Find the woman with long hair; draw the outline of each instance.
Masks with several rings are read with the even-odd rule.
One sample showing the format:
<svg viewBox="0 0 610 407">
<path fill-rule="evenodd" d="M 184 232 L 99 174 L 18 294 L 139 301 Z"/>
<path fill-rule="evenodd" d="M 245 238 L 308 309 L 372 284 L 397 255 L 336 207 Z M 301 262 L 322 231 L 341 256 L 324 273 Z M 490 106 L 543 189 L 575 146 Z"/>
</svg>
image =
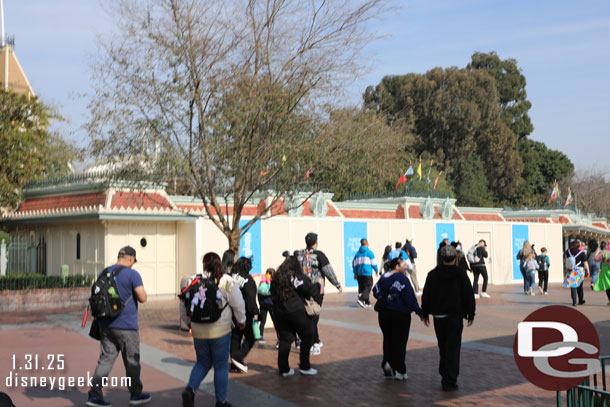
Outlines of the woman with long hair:
<svg viewBox="0 0 610 407">
<path fill-rule="evenodd" d="M 232 277 L 224 273 L 220 257 L 216 253 L 211 252 L 204 254 L 202 278 L 212 279 L 217 287 L 220 294 L 223 310 L 219 319 L 211 323 L 191 323 L 195 351 L 197 360 L 191 372 L 188 384 L 182 395 L 183 407 L 193 407 L 195 392 L 213 365 L 214 371 L 214 384 L 217 407 L 231 407 L 230 403 L 226 401 L 228 382 L 228 363 L 230 347 L 232 314 L 236 320 L 239 327 L 245 327 L 246 318 L 244 300 Z"/>
<path fill-rule="evenodd" d="M 526 276 L 525 271 L 525 258 L 530 255 L 533 251 L 532 247 L 529 241 L 525 241 L 523 245 L 521 250 L 517 253 L 517 259 L 520 260 L 520 270 L 523 277 L 524 283 L 524 292 L 526 295 L 528 294 Z"/>
<path fill-rule="evenodd" d="M 388 272 L 389 270 L 389 260 L 388 260 L 390 252 L 392 251 L 392 245 L 387 245 L 384 250 L 384 252 L 382 256 L 382 274 Z"/>
<path fill-rule="evenodd" d="M 378 313 L 378 321 L 383 334 L 383 353 L 382 366 L 385 376 L 392 377 L 396 380 L 403 380 L 407 379 L 405 360 L 406 356 L 406 349 L 411 323 L 411 312 L 415 312 L 421 317 L 422 311 L 417 302 L 415 294 L 406 274 L 407 270 L 406 260 L 400 256 L 390 261 L 390 272 L 384 274 L 378 281 L 373 290 L 373 294 L 377 301 L 375 308 Z"/>
<path fill-rule="evenodd" d="M 243 372 L 247 372 L 248 368 L 245 364 L 245 358 L 254 345 L 255 341 L 254 333 L 252 328 L 253 320 L 259 320 L 259 310 L 256 299 L 257 295 L 257 287 L 255 282 L 250 273 L 252 266 L 251 258 L 240 257 L 232 267 L 231 274 L 236 284 L 240 289 L 245 303 L 246 315 L 246 320 L 245 329 L 235 326 L 232 331 L 231 344 L 231 367 L 233 371 Z"/>
<path fill-rule="evenodd" d="M 299 261 L 293 256 L 289 256 L 277 269 L 271 282 L 271 293 L 274 309 L 273 313 L 276 325 L 276 330 L 279 336 L 278 365 L 280 376 L 289 376 L 294 375 L 294 370 L 289 365 L 289 356 L 291 345 L 295 340 L 295 333 L 301 338 L 299 372 L 305 375 L 316 375 L 318 371 L 310 366 L 310 350 L 313 343 L 313 324 L 312 319 L 305 310 L 304 300 L 308 299 L 320 292 L 320 284 L 311 282 L 310 278 L 303 274 Z"/>
<path fill-rule="evenodd" d="M 235 261 L 235 253 L 233 250 L 229 249 L 223 253 L 222 260 L 222 268 L 224 272 L 224 273 L 228 274 L 230 273 Z"/>
</svg>

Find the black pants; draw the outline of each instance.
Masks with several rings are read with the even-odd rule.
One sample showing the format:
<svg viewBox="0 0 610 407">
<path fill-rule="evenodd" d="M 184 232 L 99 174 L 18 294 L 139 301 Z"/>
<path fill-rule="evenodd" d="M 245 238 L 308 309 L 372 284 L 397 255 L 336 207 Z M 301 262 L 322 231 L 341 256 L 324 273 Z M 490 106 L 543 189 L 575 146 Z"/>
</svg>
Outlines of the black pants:
<svg viewBox="0 0 610 407">
<path fill-rule="evenodd" d="M 288 313 L 280 313 L 276 312 L 274 315 L 276 326 L 276 330 L 279 336 L 278 366 L 280 374 L 290 371 L 289 360 L 289 356 L 292 343 L 296 340 L 295 333 L 301 338 L 300 353 L 300 359 L 299 368 L 305 370 L 310 369 L 310 351 L 313 341 L 313 326 L 311 318 L 307 315 L 304 308 L 296 312 Z"/>
<path fill-rule="evenodd" d="M 442 384 L 447 385 L 456 385 L 459 371 L 461 343 L 461 339 L 463 328 L 463 319 L 456 317 L 446 317 L 444 318 L 434 318 L 434 326 L 438 344 L 440 357 L 439 364 L 439 372 L 442 378 Z"/>
<path fill-rule="evenodd" d="M 539 287 L 542 287 L 544 292 L 547 292 L 548 288 L 548 283 L 549 271 L 547 270 L 539 270 L 538 273 Z"/>
<path fill-rule="evenodd" d="M 608 298 L 609 302 L 610 300 L 610 289 L 608 289 L 607 291 L 606 289 L 606 294 Z"/>
<path fill-rule="evenodd" d="M 571 296 L 573 305 L 577 304 L 577 296 L 578 298 L 578 303 L 581 304 L 584 302 L 584 293 L 583 284 L 581 281 L 581 284 L 577 287 L 571 287 Z"/>
<path fill-rule="evenodd" d="M 260 315 L 259 313 L 260 330 L 261 336 L 264 336 L 264 330 L 267 318 L 267 314 L 269 314 L 275 326 L 275 322 L 273 314 L 273 305 L 266 303 L 264 296 L 258 295 L 259 305 Z"/>
<path fill-rule="evenodd" d="M 357 276 L 358 286 L 358 291 L 359 295 L 357 296 L 366 304 L 370 304 L 370 299 L 369 301 L 370 293 L 371 289 L 373 285 L 373 276 L 368 276 L 361 275 Z"/>
<path fill-rule="evenodd" d="M 230 352 L 231 358 L 236 360 L 241 363 L 244 363 L 245 358 L 253 346 L 255 342 L 252 326 L 252 316 L 247 315 L 246 318 L 245 328 L 241 330 L 236 326 L 232 330 Z"/>
<path fill-rule="evenodd" d="M 411 321 L 411 317 L 409 313 L 404 313 L 388 310 L 380 310 L 378 317 L 379 325 L 383 334 L 383 356 L 382 367 L 387 361 L 395 372 L 402 374 L 406 374 L 406 367 L 405 363 L 406 353 L 406 347 L 409 335 Z"/>
<path fill-rule="evenodd" d="M 483 266 L 473 266 L 472 269 L 474 276 L 473 284 L 473 288 L 474 294 L 478 294 L 478 282 L 479 276 L 480 274 L 483 278 L 482 292 L 487 292 L 488 276 L 486 266 L 482 265 Z"/>
<path fill-rule="evenodd" d="M 320 341 L 318 329 L 318 324 L 320 316 L 321 315 L 316 315 L 312 317 L 313 329 L 313 342 L 315 343 L 319 343 Z M 315 301 L 321 306 L 322 306 L 323 298 L 324 298 L 324 294 L 320 294 L 318 297 L 314 298 Z"/>
</svg>

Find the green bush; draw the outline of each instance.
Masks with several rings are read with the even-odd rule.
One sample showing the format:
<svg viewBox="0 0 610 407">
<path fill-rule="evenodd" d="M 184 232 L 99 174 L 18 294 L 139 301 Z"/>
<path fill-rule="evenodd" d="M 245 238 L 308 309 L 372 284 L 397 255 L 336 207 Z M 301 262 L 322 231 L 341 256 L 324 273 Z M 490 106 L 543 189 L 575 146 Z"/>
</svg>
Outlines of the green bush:
<svg viewBox="0 0 610 407">
<path fill-rule="evenodd" d="M 0 277 L 0 291 L 9 290 L 45 289 L 62 288 L 91 287 L 95 279 L 95 275 L 73 275 L 63 278 L 60 276 L 46 276 L 39 274 L 12 274 L 10 275 Z"/>
</svg>

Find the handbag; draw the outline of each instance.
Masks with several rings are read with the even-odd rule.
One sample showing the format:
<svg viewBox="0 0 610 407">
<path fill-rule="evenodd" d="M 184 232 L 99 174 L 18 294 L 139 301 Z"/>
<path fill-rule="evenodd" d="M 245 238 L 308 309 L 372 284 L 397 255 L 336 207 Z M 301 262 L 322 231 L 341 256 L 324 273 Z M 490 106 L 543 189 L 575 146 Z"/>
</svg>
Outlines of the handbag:
<svg viewBox="0 0 610 407">
<path fill-rule="evenodd" d="M 92 323 L 90 328 L 89 335 L 92 338 L 96 340 L 101 340 L 101 334 L 97 318 L 95 318 Z"/>
<path fill-rule="evenodd" d="M 566 273 L 565 278 L 563 285 L 564 288 L 575 288 L 579 287 L 582 283 L 584 279 L 584 270 L 580 267 L 572 270 L 568 273 Z"/>
<path fill-rule="evenodd" d="M 306 310 L 307 315 L 312 316 L 320 315 L 321 311 L 321 307 L 315 300 L 311 299 L 304 299 L 305 310 Z"/>
</svg>

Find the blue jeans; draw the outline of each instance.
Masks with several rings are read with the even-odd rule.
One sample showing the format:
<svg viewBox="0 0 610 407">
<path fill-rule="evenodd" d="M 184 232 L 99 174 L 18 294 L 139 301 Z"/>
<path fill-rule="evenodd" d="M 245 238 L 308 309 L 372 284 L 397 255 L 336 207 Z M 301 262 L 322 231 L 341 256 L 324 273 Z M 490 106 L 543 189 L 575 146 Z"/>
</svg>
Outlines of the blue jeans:
<svg viewBox="0 0 610 407">
<path fill-rule="evenodd" d="M 595 284 L 598 278 L 600 270 L 600 264 L 597 262 L 589 262 L 589 266 L 590 272 L 592 279 L 591 284 Z"/>
<path fill-rule="evenodd" d="M 533 288 L 535 285 L 535 270 L 527 270 L 525 273 L 525 291 L 529 293 L 530 288 Z"/>
<path fill-rule="evenodd" d="M 220 402 L 225 402 L 227 397 L 228 377 L 228 362 L 230 347 L 231 332 L 222 337 L 214 339 L 198 339 L 194 338 L 194 345 L 197 360 L 191 372 L 188 384 L 188 387 L 196 391 L 212 366 L 214 369 L 214 383 L 216 400 Z"/>
</svg>

